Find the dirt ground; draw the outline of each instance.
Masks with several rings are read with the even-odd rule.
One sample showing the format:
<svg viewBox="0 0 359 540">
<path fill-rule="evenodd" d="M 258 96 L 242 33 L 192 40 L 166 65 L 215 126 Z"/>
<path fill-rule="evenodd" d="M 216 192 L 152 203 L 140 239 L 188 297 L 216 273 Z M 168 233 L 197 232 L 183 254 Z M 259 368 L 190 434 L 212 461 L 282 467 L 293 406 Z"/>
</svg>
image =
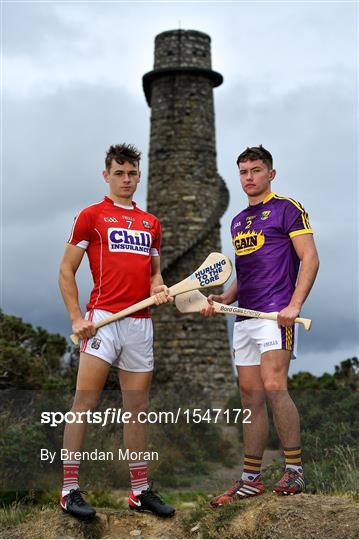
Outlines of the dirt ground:
<svg viewBox="0 0 359 540">
<path fill-rule="evenodd" d="M 89 523 L 79 521 L 75 518 L 63 514 L 60 509 L 46 508 L 38 512 L 25 522 L 7 531 L 3 531 L 2 538 L 130 538 L 138 539 L 157 538 L 223 538 L 227 539 L 254 538 L 359 538 L 359 505 L 349 498 L 343 497 L 301 494 L 293 497 L 279 497 L 269 493 L 261 497 L 233 504 L 229 513 L 227 508 L 213 511 L 205 504 L 194 510 L 195 503 L 181 503 L 174 518 L 164 520 L 151 515 L 133 513 L 127 510 L 98 509 L 97 517 Z"/>
<path fill-rule="evenodd" d="M 196 491 L 193 496 L 193 500 L 176 504 L 177 511 L 172 519 L 161 519 L 149 514 L 134 513 L 126 509 L 97 508 L 96 518 L 90 522 L 83 522 L 63 513 L 61 509 L 48 506 L 41 509 L 34 509 L 34 514 L 23 522 L 6 530 L 0 531 L 0 538 L 32 538 L 65 539 L 76 538 L 160 539 L 189 538 L 193 539 L 212 538 L 235 539 L 246 538 L 285 538 L 289 539 L 302 538 L 359 538 L 359 504 L 349 497 L 303 494 L 290 497 L 280 497 L 268 492 L 263 496 L 248 500 L 238 502 L 215 511 L 210 508 L 206 500 L 196 503 L 196 493 L 200 492 L 208 494 L 208 498 L 222 491 L 237 479 L 240 469 L 242 454 L 236 431 L 231 426 L 224 426 L 225 437 L 232 441 L 232 455 L 235 463 L 238 456 L 238 466 L 228 467 L 216 465 L 209 474 L 198 477 L 193 484 Z M 263 465 L 269 465 L 279 459 L 280 451 L 265 450 Z M 127 508 L 127 491 L 114 491 L 113 495 Z"/>
</svg>

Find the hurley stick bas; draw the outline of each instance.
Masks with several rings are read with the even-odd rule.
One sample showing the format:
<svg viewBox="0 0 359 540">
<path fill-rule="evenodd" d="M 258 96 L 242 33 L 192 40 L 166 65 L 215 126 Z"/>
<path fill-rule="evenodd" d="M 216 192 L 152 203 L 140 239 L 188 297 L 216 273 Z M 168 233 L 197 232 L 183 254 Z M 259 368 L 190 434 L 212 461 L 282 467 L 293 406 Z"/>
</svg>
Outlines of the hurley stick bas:
<svg viewBox="0 0 359 540">
<path fill-rule="evenodd" d="M 170 287 L 169 292 L 172 297 L 182 293 L 198 289 L 216 286 L 225 283 L 229 278 L 232 272 L 232 265 L 230 259 L 221 253 L 212 252 L 199 267 L 189 276 L 180 282 Z M 151 296 L 102 320 L 95 323 L 94 325 L 96 329 L 118 320 L 154 304 L 155 302 L 155 296 Z M 80 343 L 77 335 L 73 334 L 70 338 L 74 344 Z"/>
<path fill-rule="evenodd" d="M 176 296 L 175 300 L 176 306 L 180 312 L 185 313 L 199 312 L 201 309 L 210 307 L 206 297 L 197 290 L 193 291 L 184 293 Z M 216 302 L 213 302 L 213 307 L 217 313 L 237 315 L 253 318 L 267 319 L 276 321 L 278 313 L 276 312 L 267 313 L 238 307 L 230 306 Z M 295 322 L 303 324 L 306 331 L 310 330 L 312 322 L 311 319 L 296 317 Z"/>
</svg>

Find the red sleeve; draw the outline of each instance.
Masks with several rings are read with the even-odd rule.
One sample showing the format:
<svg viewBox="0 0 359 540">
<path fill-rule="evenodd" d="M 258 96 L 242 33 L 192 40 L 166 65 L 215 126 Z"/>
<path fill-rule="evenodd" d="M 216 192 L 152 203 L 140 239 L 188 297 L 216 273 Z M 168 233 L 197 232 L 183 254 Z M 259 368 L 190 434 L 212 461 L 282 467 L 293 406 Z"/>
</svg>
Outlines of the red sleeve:
<svg viewBox="0 0 359 540">
<path fill-rule="evenodd" d="M 83 210 L 75 217 L 70 236 L 67 242 L 71 244 L 82 248 L 87 250 L 90 240 L 90 235 L 91 229 L 90 218 L 89 213 Z"/>
<path fill-rule="evenodd" d="M 151 248 L 151 254 L 152 256 L 156 256 L 160 255 L 161 236 L 162 232 L 162 228 L 160 222 L 156 219 L 155 226 L 155 232 Z"/>
</svg>

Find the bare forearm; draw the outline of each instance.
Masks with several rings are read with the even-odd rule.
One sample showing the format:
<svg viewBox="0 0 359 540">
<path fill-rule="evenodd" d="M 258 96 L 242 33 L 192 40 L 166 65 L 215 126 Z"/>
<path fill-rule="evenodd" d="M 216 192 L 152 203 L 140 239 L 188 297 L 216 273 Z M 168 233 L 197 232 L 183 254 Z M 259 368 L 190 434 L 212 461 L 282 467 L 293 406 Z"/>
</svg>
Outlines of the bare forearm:
<svg viewBox="0 0 359 540">
<path fill-rule="evenodd" d="M 78 290 L 75 278 L 77 270 L 82 260 L 85 251 L 81 248 L 68 244 L 67 244 L 63 258 L 60 267 L 59 280 L 59 284 L 62 295 L 71 320 L 73 333 L 76 334 L 79 339 L 88 339 L 96 334 L 96 329 L 92 321 L 86 320 L 84 319 L 79 305 L 78 296 Z"/>
<path fill-rule="evenodd" d="M 237 298 L 237 282 L 233 281 L 229 288 L 220 295 L 209 295 L 207 299 L 208 303 L 208 307 L 202 308 L 200 311 L 201 315 L 205 317 L 211 317 L 216 315 L 215 309 L 212 302 L 216 302 L 228 305 L 232 304 Z"/>
<path fill-rule="evenodd" d="M 150 287 L 151 292 L 151 296 L 154 294 L 153 291 L 155 288 L 164 284 L 163 279 L 161 273 L 156 273 L 151 276 Z"/>
<path fill-rule="evenodd" d="M 78 290 L 75 278 L 75 276 L 71 270 L 60 269 L 59 284 L 62 296 L 70 317 L 71 321 L 78 319 L 83 317 L 79 304 L 78 297 Z"/>
<path fill-rule="evenodd" d="M 301 263 L 297 281 L 297 284 L 291 299 L 290 305 L 300 310 L 308 295 L 314 283 L 319 267 L 319 259 L 317 255 L 308 257 L 309 258 L 304 257 Z"/>
<path fill-rule="evenodd" d="M 237 300 L 237 281 L 233 281 L 229 288 L 225 291 L 223 292 L 221 296 L 222 298 L 221 302 L 227 305 L 231 304 Z"/>
</svg>

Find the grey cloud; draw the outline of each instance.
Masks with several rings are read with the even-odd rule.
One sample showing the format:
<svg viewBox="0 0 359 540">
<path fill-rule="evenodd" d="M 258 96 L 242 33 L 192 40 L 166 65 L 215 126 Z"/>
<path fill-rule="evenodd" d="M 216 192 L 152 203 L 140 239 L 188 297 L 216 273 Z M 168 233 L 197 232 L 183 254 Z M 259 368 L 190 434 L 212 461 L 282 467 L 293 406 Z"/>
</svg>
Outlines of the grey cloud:
<svg viewBox="0 0 359 540">
<path fill-rule="evenodd" d="M 318 351 L 306 353 L 301 352 L 301 346 L 299 346 L 299 353 L 297 359 L 291 362 L 289 373 L 291 375 L 300 371 L 308 371 L 316 375 L 320 375 L 324 372 L 334 373 L 334 367 L 338 365 L 343 361 L 354 356 L 359 356 L 359 352 L 358 348 L 354 349 L 340 348 L 330 351 L 320 352 Z"/>
<path fill-rule="evenodd" d="M 321 261 L 321 268 L 312 292 L 302 311 L 314 320 L 313 330 L 302 338 L 302 351 L 329 351 L 340 348 L 356 349 L 358 344 L 357 261 L 357 235 L 358 215 L 356 204 L 356 127 L 353 119 L 355 87 L 353 73 L 352 84 L 343 89 L 335 84 L 308 86 L 279 99 L 265 99 L 265 93 L 260 104 L 251 103 L 249 88 L 243 85 L 237 87 L 236 92 L 224 92 L 216 102 L 219 169 L 226 180 L 231 192 L 230 206 L 222 222 L 222 234 L 224 251 L 233 252 L 229 237 L 230 219 L 247 204 L 239 183 L 235 160 L 240 151 L 247 146 L 262 143 L 272 151 L 278 173 L 272 190 L 292 197 L 303 203 L 309 212 Z"/>
<path fill-rule="evenodd" d="M 42 223 L 71 209 L 73 213 L 103 197 L 105 185 L 101 175 L 106 150 L 110 144 L 126 140 L 135 144 L 144 151 L 146 157 L 148 142 L 148 119 L 149 111 L 145 102 L 141 103 L 121 89 L 80 86 L 39 100 L 8 100 L 5 104 L 5 139 L 4 144 L 6 157 L 3 168 L 4 190 L 6 205 L 4 209 L 4 218 L 7 225 L 15 223 Z M 145 188 L 140 184 L 140 205 L 145 203 Z M 146 162 L 142 171 L 146 175 Z"/>
<path fill-rule="evenodd" d="M 20 161 L 11 143 L 9 147 L 6 220 L 8 227 L 6 235 L 9 249 L 8 263 L 7 304 L 11 312 L 20 313 L 41 325 L 41 315 L 48 325 L 68 327 L 56 284 L 57 266 L 75 211 L 103 197 L 104 189 L 100 174 L 104 150 L 110 142 L 117 139 L 117 116 L 111 113 L 116 102 L 126 102 L 126 114 L 120 128 L 125 135 L 133 133 L 133 141 L 140 132 L 144 142 L 136 143 L 146 151 L 148 144 L 143 114 L 145 107 L 113 90 L 76 88 L 73 92 L 49 98 L 41 105 L 36 103 L 19 110 L 23 125 L 29 129 L 36 124 L 36 138 L 24 129 L 16 144 L 22 149 Z M 303 312 L 314 319 L 313 332 L 302 337 L 303 351 L 328 351 L 345 346 L 354 349 L 357 337 L 356 327 L 357 309 L 353 292 L 356 287 L 355 233 L 356 213 L 354 205 L 354 167 L 346 177 L 348 189 L 343 193 L 337 178 L 340 166 L 327 155 L 342 154 L 341 145 L 348 150 L 354 136 L 349 130 L 350 103 L 336 94 L 335 88 L 327 88 L 324 100 L 322 88 L 311 88 L 309 93 L 297 93 L 277 102 L 272 101 L 257 107 L 243 101 L 242 105 L 247 112 L 244 120 L 231 105 L 232 121 L 228 121 L 228 103 L 235 103 L 233 95 L 217 101 L 217 110 L 219 169 L 231 190 L 231 205 L 222 221 L 223 252 L 233 254 L 229 232 L 230 219 L 247 204 L 240 188 L 234 161 L 238 152 L 248 144 L 264 143 L 273 151 L 279 171 L 276 190 L 299 199 L 309 211 L 316 230 L 316 239 L 321 259 L 321 268 L 316 284 Z M 11 250 L 19 244 L 19 229 L 21 233 L 21 255 L 26 264 L 25 277 L 17 263 L 19 255 L 16 249 L 11 257 Z M 89 291 L 88 273 L 79 277 L 83 304 Z M 332 207 L 338 208 L 343 226 L 337 227 L 333 219 Z M 291 102 L 296 104 L 289 127 L 285 113 Z M 21 280 L 25 291 L 18 296 L 18 284 Z M 322 129 L 324 118 L 334 129 Z M 340 256 L 333 254 L 333 246 L 340 246 Z M 338 126 L 341 133 L 339 149 L 336 137 Z M 40 305 L 34 301 L 33 291 L 41 301 Z M 246 134 L 241 133 L 240 125 L 247 126 Z M 330 103 L 337 103 L 337 109 L 329 109 Z M 20 183 L 11 183 L 11 178 L 21 179 Z M 142 185 L 142 199 L 145 199 L 145 185 Z M 25 195 L 19 199 L 19 186 Z M 14 114 L 14 130 L 18 133 Z M 288 137 L 288 131 L 297 135 Z M 84 155 L 84 148 L 91 150 Z M 67 144 L 71 133 L 71 145 Z M 91 116 L 96 109 L 96 117 Z M 26 221 L 26 229 L 21 228 Z"/>
<path fill-rule="evenodd" d="M 41 55 L 48 53 L 49 44 L 57 43 L 57 47 L 66 46 L 78 35 L 79 29 L 72 28 L 56 14 L 56 2 L 39 3 L 33 2 L 6 2 L 3 7 L 4 24 L 3 42 L 5 45 L 6 54 L 12 56 L 18 55 L 22 56 Z"/>
<path fill-rule="evenodd" d="M 138 60 L 141 47 L 152 50 L 153 44 L 148 35 L 150 23 L 152 33 L 173 27 L 173 14 L 182 11 L 184 25 L 208 31 L 212 38 L 214 68 L 225 75 L 224 85 L 214 91 L 216 113 L 218 168 L 228 185 L 231 195 L 230 205 L 222 221 L 222 247 L 226 254 L 233 254 L 229 231 L 230 220 L 247 204 L 240 187 L 235 162 L 238 153 L 248 145 L 265 144 L 273 153 L 278 174 L 273 190 L 301 201 L 309 211 L 321 260 L 321 269 L 316 283 L 302 313 L 313 318 L 313 329 L 309 334 L 302 332 L 300 345 L 306 365 L 314 372 L 320 366 L 333 365 L 356 351 L 358 339 L 356 208 L 357 128 L 355 121 L 357 111 L 353 54 L 348 48 L 353 41 L 352 9 L 341 7 L 308 6 L 296 20 L 294 7 L 269 3 L 261 6 L 261 14 L 268 12 L 278 31 L 266 49 L 266 19 L 258 19 L 257 5 L 229 6 L 215 18 L 216 6 L 210 5 L 204 17 L 202 6 L 191 6 L 191 13 L 201 13 L 204 25 L 192 24 L 188 9 L 165 5 L 155 22 L 150 6 L 126 7 L 126 16 L 136 15 L 136 52 L 127 46 L 129 36 L 128 29 L 114 35 L 114 49 L 128 56 L 130 49 Z M 4 309 L 33 323 L 68 335 L 70 326 L 57 286 L 58 266 L 73 217 L 78 210 L 102 198 L 106 189 L 101 177 L 105 149 L 113 142 L 131 141 L 143 150 L 143 179 L 135 200 L 145 207 L 150 110 L 145 103 L 139 75 L 135 93 L 124 89 L 127 70 L 121 71 L 121 59 L 118 55 L 118 86 L 97 79 L 96 84 L 58 83 L 55 64 L 51 94 L 14 99 L 8 91 L 4 104 L 4 144 L 5 162 L 3 166 L 5 262 Z M 41 57 L 59 49 L 66 40 L 69 66 L 76 37 L 69 22 L 70 6 L 55 9 L 46 4 L 22 3 L 22 15 L 16 17 L 20 4 L 6 5 L 6 50 L 9 55 L 24 55 L 41 65 Z M 85 305 L 90 289 L 90 277 L 86 262 L 79 271 L 81 303 Z M 92 12 L 93 24 L 107 22 L 101 5 L 86 5 L 86 21 Z M 109 26 L 113 29 L 122 18 L 118 6 L 114 3 L 113 20 L 110 13 Z M 296 36 L 303 35 L 303 41 L 288 42 L 288 51 L 281 51 L 296 25 Z M 51 51 L 42 50 L 44 27 L 51 35 Z M 296 64 L 286 67 L 285 59 L 290 56 L 292 49 L 295 53 Z M 328 46 L 323 52 L 313 46 L 322 39 Z M 114 68 L 112 56 L 102 60 L 109 70 Z M 91 47 L 92 28 L 85 30 Z M 338 56 L 327 54 L 337 44 Z M 257 37 L 250 41 L 253 27 Z M 144 71 L 153 68 L 150 60 Z M 282 67 L 283 81 L 277 78 Z M 229 31 L 222 35 L 226 23 Z M 234 26 L 240 21 L 240 32 Z M 341 37 L 343 27 L 348 32 Z"/>
</svg>

